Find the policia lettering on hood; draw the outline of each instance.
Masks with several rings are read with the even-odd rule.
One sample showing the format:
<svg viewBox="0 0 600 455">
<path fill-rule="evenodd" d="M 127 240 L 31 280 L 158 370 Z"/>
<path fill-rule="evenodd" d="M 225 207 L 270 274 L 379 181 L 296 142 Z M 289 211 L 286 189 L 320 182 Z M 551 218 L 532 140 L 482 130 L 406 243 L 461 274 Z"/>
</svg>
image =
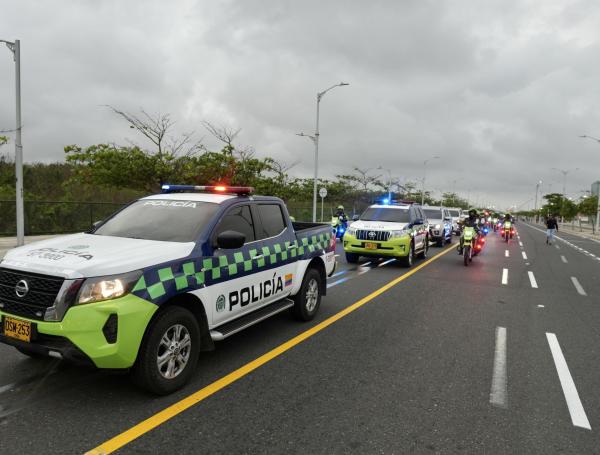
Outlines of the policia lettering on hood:
<svg viewBox="0 0 600 455">
<path fill-rule="evenodd" d="M 255 303 L 261 300 L 269 297 L 283 291 L 284 287 L 283 278 L 274 274 L 272 279 L 245 287 L 240 290 L 230 292 L 228 297 L 229 305 L 229 311 L 232 311 L 236 305 L 240 305 L 240 307 L 244 307 L 251 303 Z"/>
</svg>

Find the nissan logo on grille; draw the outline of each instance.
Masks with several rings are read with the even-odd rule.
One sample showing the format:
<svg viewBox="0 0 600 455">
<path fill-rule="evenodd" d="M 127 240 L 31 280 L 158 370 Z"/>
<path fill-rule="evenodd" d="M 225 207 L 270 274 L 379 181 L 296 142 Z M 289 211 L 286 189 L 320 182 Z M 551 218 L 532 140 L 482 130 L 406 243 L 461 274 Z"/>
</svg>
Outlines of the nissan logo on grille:
<svg viewBox="0 0 600 455">
<path fill-rule="evenodd" d="M 371 230 L 368 234 L 369 239 L 374 239 L 376 237 L 376 233 L 372 231 Z"/>
<path fill-rule="evenodd" d="M 24 298 L 27 294 L 29 291 L 29 286 L 26 280 L 21 280 L 16 284 L 15 289 L 15 291 L 16 295 L 20 298 Z"/>
</svg>

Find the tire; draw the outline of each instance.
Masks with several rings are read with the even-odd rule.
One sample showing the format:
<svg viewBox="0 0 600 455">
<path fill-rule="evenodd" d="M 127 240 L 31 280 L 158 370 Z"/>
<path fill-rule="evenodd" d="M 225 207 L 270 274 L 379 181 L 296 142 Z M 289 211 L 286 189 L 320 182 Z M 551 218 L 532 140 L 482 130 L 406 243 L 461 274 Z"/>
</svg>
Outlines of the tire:
<svg viewBox="0 0 600 455">
<path fill-rule="evenodd" d="M 201 333 L 197 320 L 189 310 L 178 306 L 168 306 L 158 314 L 147 329 L 138 354 L 136 362 L 131 372 L 133 381 L 142 388 L 154 394 L 161 395 L 167 395 L 183 387 L 194 374 L 200 350 Z M 161 356 L 166 357 L 166 361 L 159 368 L 158 360 Z M 190 343 L 183 347 L 180 344 L 188 339 Z M 170 340 L 170 344 L 165 343 L 163 339 Z"/>
<path fill-rule="evenodd" d="M 451 244 L 453 239 L 452 236 L 452 234 L 450 234 L 450 235 L 447 239 L 447 244 Z"/>
<path fill-rule="evenodd" d="M 358 263 L 360 257 L 358 254 L 352 253 L 347 253 L 346 251 L 345 255 L 347 263 L 354 264 Z"/>
<path fill-rule="evenodd" d="M 465 246 L 463 249 L 463 254 L 464 266 L 468 266 L 469 262 L 469 256 L 470 248 L 469 246 Z"/>
<path fill-rule="evenodd" d="M 309 268 L 306 272 L 301 285 L 300 290 L 297 295 L 293 298 L 295 303 L 292 309 L 292 313 L 295 319 L 303 321 L 309 321 L 313 319 L 317 313 L 321 302 L 321 292 L 323 285 L 321 275 L 315 268 Z"/>
<path fill-rule="evenodd" d="M 444 237 L 440 237 L 442 238 L 436 240 L 436 246 L 439 247 L 443 247 L 444 243 L 445 242 Z"/>
<path fill-rule="evenodd" d="M 33 359 L 40 360 L 50 357 L 48 357 L 35 351 L 26 348 L 16 347 L 15 345 L 15 349 L 20 352 L 20 353 L 29 357 Z"/>
<path fill-rule="evenodd" d="M 411 241 L 408 255 L 404 257 L 399 258 L 399 261 L 403 267 L 409 268 L 413 265 L 414 259 L 414 245 Z"/>
</svg>

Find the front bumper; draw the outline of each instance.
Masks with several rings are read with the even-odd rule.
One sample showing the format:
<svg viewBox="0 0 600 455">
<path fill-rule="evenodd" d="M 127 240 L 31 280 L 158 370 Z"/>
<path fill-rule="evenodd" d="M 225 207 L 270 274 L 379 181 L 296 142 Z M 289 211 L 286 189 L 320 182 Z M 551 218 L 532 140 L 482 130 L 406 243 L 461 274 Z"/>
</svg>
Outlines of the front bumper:
<svg viewBox="0 0 600 455">
<path fill-rule="evenodd" d="M 361 256 L 388 257 L 404 257 L 408 255 L 410 250 L 411 237 L 407 235 L 403 237 L 387 241 L 367 241 L 355 239 L 357 238 L 346 234 L 343 238 L 343 246 L 345 252 L 350 253 L 357 254 Z M 365 245 L 368 243 L 373 243 L 377 245 L 377 249 L 367 249 Z"/>
<path fill-rule="evenodd" d="M 30 350 L 37 353 L 63 358 L 78 363 L 88 363 L 100 368 L 119 369 L 131 367 L 135 362 L 141 341 L 151 317 L 158 307 L 150 302 L 130 294 L 124 297 L 117 299 L 71 307 L 61 322 L 51 322 L 32 320 L 0 311 L 0 318 L 10 317 L 31 322 L 33 328 L 31 342 L 25 342 L 6 337 L 3 332 L 3 323 L 0 329 L 0 342 Z"/>
</svg>

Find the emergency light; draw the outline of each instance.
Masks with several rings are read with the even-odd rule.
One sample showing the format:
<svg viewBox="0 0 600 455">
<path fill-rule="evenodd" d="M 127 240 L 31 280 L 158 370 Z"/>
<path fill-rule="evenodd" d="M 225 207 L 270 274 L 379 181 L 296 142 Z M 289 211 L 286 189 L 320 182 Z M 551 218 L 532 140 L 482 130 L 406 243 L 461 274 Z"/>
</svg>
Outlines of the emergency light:
<svg viewBox="0 0 600 455">
<path fill-rule="evenodd" d="M 203 185 L 204 186 L 192 185 L 176 185 L 164 184 L 161 188 L 163 193 L 190 192 L 203 192 L 227 194 L 235 194 L 239 196 L 244 195 L 249 195 L 254 191 L 254 187 L 240 186 L 213 185 L 209 186 Z"/>
</svg>

